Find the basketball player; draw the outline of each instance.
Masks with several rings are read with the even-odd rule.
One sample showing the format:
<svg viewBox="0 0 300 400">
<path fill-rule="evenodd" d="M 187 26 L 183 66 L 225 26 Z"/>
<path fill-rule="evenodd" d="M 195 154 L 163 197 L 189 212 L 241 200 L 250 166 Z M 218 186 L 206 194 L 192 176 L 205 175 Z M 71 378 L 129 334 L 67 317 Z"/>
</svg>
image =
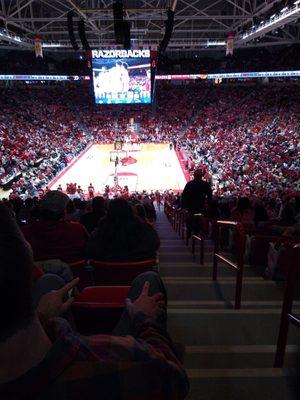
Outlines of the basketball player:
<svg viewBox="0 0 300 400">
<path fill-rule="evenodd" d="M 91 182 L 88 188 L 88 190 L 89 198 L 92 199 L 94 198 L 94 188 Z"/>
<path fill-rule="evenodd" d="M 125 62 L 123 62 L 121 68 L 121 82 L 122 92 L 126 92 L 126 94 L 129 90 L 129 80 L 128 64 Z"/>
<path fill-rule="evenodd" d="M 122 92 L 122 76 L 123 72 L 122 61 L 117 61 L 115 66 L 110 69 L 109 72 L 110 91 L 115 94 L 118 93 Z"/>
<path fill-rule="evenodd" d="M 146 81 L 145 90 L 146 92 L 150 92 L 151 88 L 151 71 L 149 70 L 146 71 L 147 77 Z"/>
<path fill-rule="evenodd" d="M 102 67 L 97 77 L 94 77 L 95 81 L 95 94 L 97 98 L 101 98 L 105 97 L 105 93 L 111 90 L 108 87 L 108 74 L 109 72 L 106 67 Z"/>
</svg>

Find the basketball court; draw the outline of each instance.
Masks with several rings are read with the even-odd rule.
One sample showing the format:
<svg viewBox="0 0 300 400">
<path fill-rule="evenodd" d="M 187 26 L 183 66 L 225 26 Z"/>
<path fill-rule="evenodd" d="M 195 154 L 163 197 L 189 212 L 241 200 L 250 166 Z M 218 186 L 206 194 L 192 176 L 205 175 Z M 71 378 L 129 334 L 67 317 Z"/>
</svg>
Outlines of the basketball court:
<svg viewBox="0 0 300 400">
<path fill-rule="evenodd" d="M 128 186 L 130 191 L 155 190 L 182 190 L 186 183 L 186 179 L 175 151 L 169 149 L 169 144 L 159 144 L 143 143 L 137 151 L 137 146 L 132 146 L 132 149 L 124 150 L 118 155 L 119 161 L 117 168 L 118 182 L 121 187 Z M 105 184 L 114 187 L 115 162 L 111 161 L 115 155 L 113 144 L 94 144 L 65 169 L 52 182 L 49 186 L 54 191 L 60 183 L 65 191 L 67 183 L 78 183 L 86 193 L 89 183 L 92 183 L 96 192 L 104 193 Z"/>
</svg>

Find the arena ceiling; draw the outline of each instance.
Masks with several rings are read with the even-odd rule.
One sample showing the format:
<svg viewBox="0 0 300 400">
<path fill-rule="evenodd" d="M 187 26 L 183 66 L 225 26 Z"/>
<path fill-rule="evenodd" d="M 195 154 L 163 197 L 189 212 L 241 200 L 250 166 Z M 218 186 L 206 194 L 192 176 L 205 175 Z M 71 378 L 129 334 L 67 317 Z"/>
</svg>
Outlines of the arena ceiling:
<svg viewBox="0 0 300 400">
<path fill-rule="evenodd" d="M 174 31 L 168 50 L 195 50 L 216 48 L 224 45 L 227 34 L 232 31 L 236 32 L 235 46 L 269 46 L 299 43 L 300 33 L 299 12 L 294 13 L 292 18 L 280 21 L 277 25 L 261 31 L 259 35 L 242 39 L 242 33 L 254 23 L 259 23 L 264 20 L 274 5 L 282 8 L 286 4 L 294 4 L 297 0 L 290 1 L 250 0 L 178 0 L 176 5 Z M 109 0 L 0 0 L 0 48 L 28 48 L 33 46 L 33 37 L 38 34 L 45 45 L 53 46 L 51 50 L 71 50 L 67 25 L 67 13 L 72 10 L 74 14 L 74 27 L 75 35 L 79 44 L 80 42 L 77 31 L 77 21 L 81 19 L 85 21 L 87 39 L 91 48 L 107 47 L 114 46 L 113 1 Z M 172 6 L 173 0 L 124 0 L 124 19 L 130 21 L 132 43 L 142 44 L 160 42 L 164 34 L 167 9 Z"/>
</svg>

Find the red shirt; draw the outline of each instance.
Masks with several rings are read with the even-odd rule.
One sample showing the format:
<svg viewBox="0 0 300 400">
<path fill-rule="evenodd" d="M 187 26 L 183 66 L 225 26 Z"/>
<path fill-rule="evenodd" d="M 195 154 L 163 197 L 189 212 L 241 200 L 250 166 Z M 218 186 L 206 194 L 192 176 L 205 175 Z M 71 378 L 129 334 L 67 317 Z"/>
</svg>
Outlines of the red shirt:
<svg viewBox="0 0 300 400">
<path fill-rule="evenodd" d="M 89 236 L 84 226 L 76 222 L 62 221 L 41 220 L 39 221 L 35 221 L 22 228 L 24 234 L 27 240 L 32 246 L 35 261 L 51 259 L 59 259 L 67 263 L 73 262 L 83 258 L 83 250 L 86 242 Z"/>
</svg>

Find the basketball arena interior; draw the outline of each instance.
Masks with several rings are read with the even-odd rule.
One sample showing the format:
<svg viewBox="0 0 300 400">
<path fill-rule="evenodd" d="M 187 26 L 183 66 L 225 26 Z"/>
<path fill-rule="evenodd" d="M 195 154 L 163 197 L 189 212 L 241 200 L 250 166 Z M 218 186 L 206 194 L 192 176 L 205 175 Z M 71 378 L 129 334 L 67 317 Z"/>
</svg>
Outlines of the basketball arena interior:
<svg viewBox="0 0 300 400">
<path fill-rule="evenodd" d="M 300 0 L 0 0 L 0 400 L 300 400 Z"/>
</svg>

